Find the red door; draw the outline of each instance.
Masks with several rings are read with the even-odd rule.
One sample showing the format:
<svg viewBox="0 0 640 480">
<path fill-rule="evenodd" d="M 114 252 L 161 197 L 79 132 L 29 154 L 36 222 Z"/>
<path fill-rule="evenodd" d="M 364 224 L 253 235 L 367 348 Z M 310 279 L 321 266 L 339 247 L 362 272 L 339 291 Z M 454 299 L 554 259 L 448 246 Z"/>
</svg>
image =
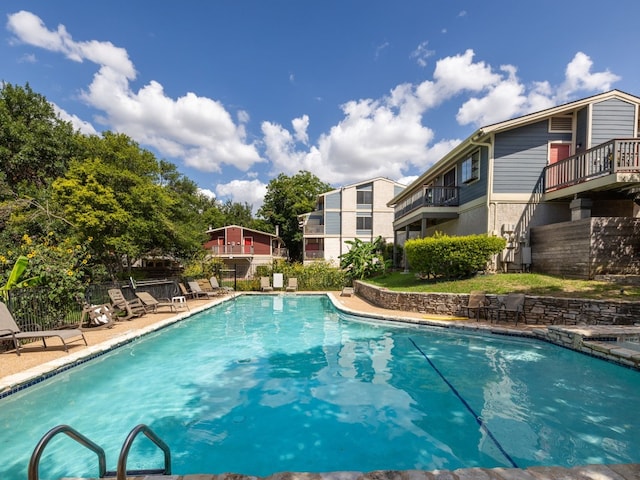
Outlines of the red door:
<svg viewBox="0 0 640 480">
<path fill-rule="evenodd" d="M 558 186 L 570 180 L 568 174 L 570 170 L 569 165 L 564 165 L 549 169 L 546 181 L 547 190 L 556 188 Z M 550 151 L 549 164 L 552 165 L 571 156 L 571 148 L 570 144 L 562 143 L 550 144 Z"/>
</svg>

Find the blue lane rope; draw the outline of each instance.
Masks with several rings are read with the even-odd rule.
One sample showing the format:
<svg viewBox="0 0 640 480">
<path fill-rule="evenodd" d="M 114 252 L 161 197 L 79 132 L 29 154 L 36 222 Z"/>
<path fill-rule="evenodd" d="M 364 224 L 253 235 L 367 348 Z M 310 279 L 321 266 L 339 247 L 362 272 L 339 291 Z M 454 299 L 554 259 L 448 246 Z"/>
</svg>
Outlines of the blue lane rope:
<svg viewBox="0 0 640 480">
<path fill-rule="evenodd" d="M 520 468 L 502 446 L 484 422 L 481 416 L 477 415 L 473 409 L 458 391 L 455 387 L 442 373 L 423 350 L 416 344 L 412 338 L 409 338 L 411 342 L 414 346 L 427 361 L 434 371 L 436 372 L 463 404 L 466 408 L 473 416 L 478 424 L 486 433 L 498 449 L 514 468 Z"/>
</svg>

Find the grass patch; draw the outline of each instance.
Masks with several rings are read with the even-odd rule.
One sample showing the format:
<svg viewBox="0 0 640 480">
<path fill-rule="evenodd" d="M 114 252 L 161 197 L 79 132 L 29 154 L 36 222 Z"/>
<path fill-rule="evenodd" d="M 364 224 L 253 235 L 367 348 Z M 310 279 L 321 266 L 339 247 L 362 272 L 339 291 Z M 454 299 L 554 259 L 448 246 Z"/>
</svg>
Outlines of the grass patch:
<svg viewBox="0 0 640 480">
<path fill-rule="evenodd" d="M 468 293 L 473 290 L 483 290 L 490 294 L 505 294 L 511 292 L 520 292 L 531 295 L 581 298 L 629 300 L 635 301 L 640 300 L 640 286 L 629 284 L 623 284 L 608 282 L 567 279 L 546 275 L 530 273 L 519 273 L 480 275 L 467 279 L 451 281 L 433 280 L 423 280 L 418 278 L 412 273 L 393 272 L 365 280 L 369 283 L 395 291 L 441 293 Z"/>
</svg>

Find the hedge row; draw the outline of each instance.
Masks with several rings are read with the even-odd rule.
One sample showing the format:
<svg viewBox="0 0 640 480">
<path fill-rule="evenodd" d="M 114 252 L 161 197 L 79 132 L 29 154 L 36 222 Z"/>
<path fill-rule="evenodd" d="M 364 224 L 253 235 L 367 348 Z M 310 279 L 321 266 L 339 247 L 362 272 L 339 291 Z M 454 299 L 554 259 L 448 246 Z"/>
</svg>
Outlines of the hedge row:
<svg viewBox="0 0 640 480">
<path fill-rule="evenodd" d="M 450 279 L 467 277 L 485 269 L 492 256 L 504 249 L 506 245 L 505 239 L 498 237 L 491 237 L 484 235 L 456 236 L 452 237 L 440 234 L 431 237 L 409 240 L 405 243 L 406 258 L 412 271 L 416 272 L 425 277 L 443 277 Z"/>
</svg>

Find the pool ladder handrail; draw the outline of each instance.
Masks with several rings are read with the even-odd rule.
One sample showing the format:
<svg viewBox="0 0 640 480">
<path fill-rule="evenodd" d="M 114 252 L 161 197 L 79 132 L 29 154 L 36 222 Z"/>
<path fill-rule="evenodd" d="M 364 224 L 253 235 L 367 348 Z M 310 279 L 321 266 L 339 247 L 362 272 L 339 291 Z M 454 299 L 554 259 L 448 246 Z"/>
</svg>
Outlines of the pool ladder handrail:
<svg viewBox="0 0 640 480">
<path fill-rule="evenodd" d="M 103 448 L 68 425 L 59 425 L 53 428 L 42 437 L 33 451 L 28 468 L 28 480 L 39 480 L 39 462 L 46 446 L 57 434 L 64 433 L 85 447 L 97 454 L 99 463 L 99 478 L 114 477 L 118 480 L 126 480 L 127 475 L 143 475 L 152 474 L 171 475 L 171 462 L 170 449 L 167 444 L 163 441 L 147 426 L 139 423 L 128 435 L 122 447 L 115 472 L 106 470 L 106 456 Z M 130 471 L 125 470 L 129 451 L 137 435 L 142 432 L 164 452 L 164 468 Z"/>
</svg>

